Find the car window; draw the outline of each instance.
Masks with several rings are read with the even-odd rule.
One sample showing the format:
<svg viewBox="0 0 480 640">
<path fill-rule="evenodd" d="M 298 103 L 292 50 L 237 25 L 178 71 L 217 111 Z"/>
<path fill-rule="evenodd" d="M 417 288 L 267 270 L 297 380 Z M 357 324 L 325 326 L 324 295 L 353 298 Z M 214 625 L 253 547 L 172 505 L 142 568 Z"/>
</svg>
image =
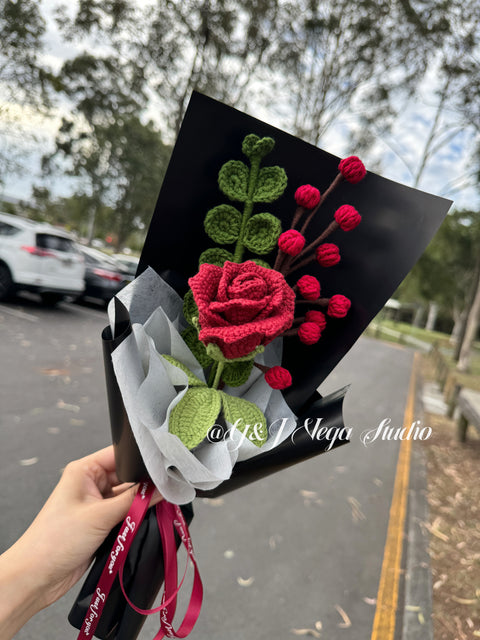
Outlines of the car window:
<svg viewBox="0 0 480 640">
<path fill-rule="evenodd" d="M 36 233 L 36 243 L 38 248 L 47 249 L 65 252 L 76 253 L 76 250 L 73 241 L 67 238 L 51 234 L 43 233 Z"/>
<path fill-rule="evenodd" d="M 0 236 L 12 236 L 20 232 L 19 228 L 4 222 L 0 222 Z"/>
</svg>

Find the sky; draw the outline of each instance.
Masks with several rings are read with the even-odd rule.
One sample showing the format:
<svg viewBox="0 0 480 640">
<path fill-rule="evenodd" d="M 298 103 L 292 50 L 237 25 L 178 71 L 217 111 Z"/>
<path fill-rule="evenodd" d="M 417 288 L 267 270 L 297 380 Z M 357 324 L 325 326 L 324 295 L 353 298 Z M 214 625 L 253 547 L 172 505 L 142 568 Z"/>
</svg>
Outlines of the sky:
<svg viewBox="0 0 480 640">
<path fill-rule="evenodd" d="M 34 184 L 48 187 L 56 196 L 69 196 L 79 184 L 66 176 L 42 177 L 39 170 L 41 155 L 54 148 L 54 137 L 62 114 L 69 106 L 60 104 L 54 114 L 48 118 L 42 117 L 31 109 L 12 108 L 22 125 L 22 132 L 17 131 L 2 118 L 2 104 L 0 100 L 0 149 L 10 154 L 21 166 L 20 173 L 9 175 L 4 186 L 0 188 L 0 195 L 26 200 L 31 197 L 31 189 Z M 386 177 L 411 186 L 437 107 L 435 92 L 436 77 L 433 71 L 422 83 L 422 88 L 416 99 L 405 104 L 402 113 L 388 137 L 382 137 L 374 132 L 375 142 L 363 157 L 367 166 Z M 422 190 L 452 199 L 457 207 L 480 207 L 480 192 L 479 187 L 464 185 L 472 171 L 471 154 L 480 141 L 471 131 L 462 130 L 430 160 L 418 187 Z M 60 37 L 51 10 L 58 3 L 54 0 L 45 0 L 41 3 L 47 11 L 47 32 L 45 38 L 45 60 L 54 70 L 58 70 L 65 59 L 79 52 L 80 48 L 74 44 L 65 44 Z M 323 138 L 321 146 L 329 152 L 339 156 L 355 154 L 355 150 L 348 147 L 348 132 L 359 124 L 352 112 L 334 123 Z M 258 107 L 250 114 L 282 129 L 282 115 Z M 454 125 L 445 118 L 444 125 Z"/>
</svg>

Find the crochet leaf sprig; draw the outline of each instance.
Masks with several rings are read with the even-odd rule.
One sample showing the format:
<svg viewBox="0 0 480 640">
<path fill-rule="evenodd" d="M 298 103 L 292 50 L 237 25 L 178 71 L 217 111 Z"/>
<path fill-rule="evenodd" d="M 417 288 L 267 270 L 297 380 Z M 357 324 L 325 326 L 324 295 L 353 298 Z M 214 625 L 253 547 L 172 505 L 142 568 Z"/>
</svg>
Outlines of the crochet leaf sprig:
<svg viewBox="0 0 480 640">
<path fill-rule="evenodd" d="M 242 146 L 242 151 L 249 161 L 250 168 L 241 160 L 230 160 L 221 166 L 218 177 L 219 188 L 231 201 L 243 203 L 243 211 L 230 204 L 221 204 L 209 210 L 204 221 L 205 232 L 214 242 L 220 245 L 235 244 L 233 252 L 223 249 L 209 249 L 200 256 L 200 264 L 205 263 L 221 265 L 226 261 L 241 263 L 245 249 L 256 255 L 266 255 L 276 247 L 281 231 L 280 220 L 268 212 L 253 213 L 255 203 L 272 203 L 282 195 L 287 185 L 287 177 L 284 169 L 278 166 L 260 167 L 263 158 L 271 152 L 275 144 L 273 139 L 268 137 L 261 138 L 252 133 L 245 137 Z"/>
</svg>

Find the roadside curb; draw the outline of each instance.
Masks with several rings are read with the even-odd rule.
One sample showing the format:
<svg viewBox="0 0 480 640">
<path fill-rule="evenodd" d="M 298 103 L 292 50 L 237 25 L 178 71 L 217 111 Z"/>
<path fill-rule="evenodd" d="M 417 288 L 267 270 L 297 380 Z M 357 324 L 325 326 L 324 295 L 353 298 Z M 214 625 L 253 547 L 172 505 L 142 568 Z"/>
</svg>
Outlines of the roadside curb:
<svg viewBox="0 0 480 640">
<path fill-rule="evenodd" d="M 405 535 L 405 544 L 406 550 L 405 569 L 404 605 L 401 636 L 401 640 L 433 640 L 433 632 L 432 613 L 433 609 L 432 590 L 432 579 L 428 549 L 429 543 L 429 533 L 426 526 L 429 518 L 429 511 L 427 499 L 427 472 L 425 451 L 418 443 L 414 442 L 412 448 L 412 453 L 409 483 L 407 519 Z M 415 402 L 415 416 L 423 422 L 423 408 L 421 396 L 423 381 L 420 373 L 418 372 Z"/>
</svg>

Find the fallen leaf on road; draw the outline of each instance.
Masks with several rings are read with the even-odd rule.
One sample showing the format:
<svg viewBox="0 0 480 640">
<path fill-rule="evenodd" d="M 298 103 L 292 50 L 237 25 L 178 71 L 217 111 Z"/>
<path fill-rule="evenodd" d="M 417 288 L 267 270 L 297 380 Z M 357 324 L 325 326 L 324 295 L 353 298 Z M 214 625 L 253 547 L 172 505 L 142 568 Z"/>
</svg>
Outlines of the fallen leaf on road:
<svg viewBox="0 0 480 640">
<path fill-rule="evenodd" d="M 407 611 L 412 612 L 416 612 L 421 611 L 421 607 L 419 606 L 410 605 L 406 605 L 405 608 Z"/>
<path fill-rule="evenodd" d="M 82 426 L 85 424 L 85 420 L 79 419 L 71 418 L 69 422 L 70 422 L 70 425 L 75 426 Z"/>
<path fill-rule="evenodd" d="M 431 534 L 445 542 L 449 541 L 449 537 L 448 536 L 444 534 L 432 525 L 428 523 L 425 524 L 425 525 L 427 529 Z"/>
<path fill-rule="evenodd" d="M 57 427 L 48 427 L 47 430 L 48 433 L 51 434 L 56 434 L 60 433 L 60 429 Z"/>
<path fill-rule="evenodd" d="M 19 464 L 22 466 L 31 466 L 37 463 L 39 459 L 38 457 L 33 457 L 29 459 L 23 459 L 19 461 Z"/>
<path fill-rule="evenodd" d="M 313 499 L 317 498 L 318 495 L 317 492 L 308 490 L 300 490 L 301 497 Z"/>
<path fill-rule="evenodd" d="M 352 510 L 352 518 L 355 523 L 361 520 L 366 520 L 366 516 L 361 510 L 361 506 L 358 500 L 351 496 L 347 497 L 347 501 L 350 505 Z"/>
<path fill-rule="evenodd" d="M 460 604 L 469 605 L 474 604 L 478 602 L 477 598 L 471 599 L 464 598 L 458 597 L 454 595 L 450 595 L 451 599 L 456 602 Z"/>
<path fill-rule="evenodd" d="M 338 623 L 338 627 L 343 628 L 348 628 L 352 625 L 351 621 L 346 613 L 343 609 L 343 608 L 338 605 L 334 605 L 337 611 L 342 618 L 344 622 Z"/>
<path fill-rule="evenodd" d="M 376 605 L 377 600 L 375 599 L 377 598 L 372 598 L 364 597 L 363 600 L 366 604 L 372 605 Z"/>
<path fill-rule="evenodd" d="M 224 557 L 227 559 L 229 559 L 233 558 L 235 554 L 233 550 L 226 550 L 224 553 Z"/>
<path fill-rule="evenodd" d="M 294 635 L 301 636 L 312 636 L 316 638 L 321 638 L 321 636 L 320 632 L 315 629 L 311 629 L 307 628 L 303 629 L 297 629 L 293 628 L 295 629 L 291 629 L 291 631 Z"/>
<path fill-rule="evenodd" d="M 69 371 L 65 369 L 47 368 L 41 368 L 40 371 L 42 374 L 54 377 L 57 376 L 63 376 L 68 375 Z"/>
<path fill-rule="evenodd" d="M 250 577 L 246 579 L 240 578 L 242 577 L 237 577 L 237 582 L 240 586 L 244 587 L 248 587 L 252 585 L 254 581 L 254 577 Z"/>
<path fill-rule="evenodd" d="M 220 497 L 221 498 L 203 498 L 203 502 L 210 505 L 210 506 L 215 507 L 222 506 L 224 503 L 224 499 Z"/>
<path fill-rule="evenodd" d="M 80 411 L 80 407 L 76 405 L 66 403 L 62 400 L 59 400 L 56 405 L 57 408 L 77 413 Z"/>
</svg>

